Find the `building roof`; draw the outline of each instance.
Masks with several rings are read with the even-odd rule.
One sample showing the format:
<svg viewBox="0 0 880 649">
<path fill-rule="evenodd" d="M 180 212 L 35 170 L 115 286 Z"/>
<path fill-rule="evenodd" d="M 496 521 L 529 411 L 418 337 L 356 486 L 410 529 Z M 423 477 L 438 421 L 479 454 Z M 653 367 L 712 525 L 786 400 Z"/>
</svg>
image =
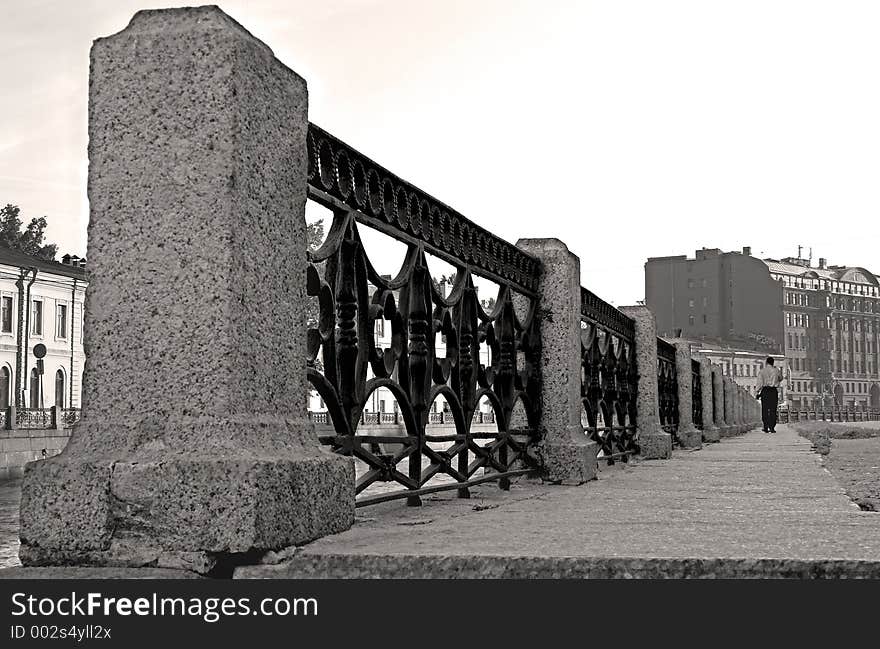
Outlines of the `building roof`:
<svg viewBox="0 0 880 649">
<path fill-rule="evenodd" d="M 880 285 L 876 275 L 863 267 L 838 267 L 838 266 L 822 268 L 804 266 L 771 259 L 764 259 L 763 262 L 767 265 L 770 272 L 775 273 L 793 275 L 805 277 L 818 278 L 876 285 Z"/>
<path fill-rule="evenodd" d="M 55 274 L 83 280 L 86 279 L 86 268 L 79 266 L 74 266 L 54 261 L 50 261 L 39 259 L 29 254 L 0 245 L 0 264 L 5 264 L 19 267 L 20 268 L 36 268 L 38 272 L 42 272 Z"/>
</svg>

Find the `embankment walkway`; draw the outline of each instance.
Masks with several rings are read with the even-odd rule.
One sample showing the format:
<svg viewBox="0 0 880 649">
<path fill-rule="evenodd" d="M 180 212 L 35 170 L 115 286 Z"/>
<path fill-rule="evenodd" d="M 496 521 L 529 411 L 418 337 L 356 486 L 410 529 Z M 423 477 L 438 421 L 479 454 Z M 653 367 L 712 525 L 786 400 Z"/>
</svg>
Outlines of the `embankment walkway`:
<svg viewBox="0 0 880 649">
<path fill-rule="evenodd" d="M 791 427 L 780 425 L 775 436 L 755 431 L 692 451 L 676 451 L 670 461 L 644 461 L 602 470 L 598 480 L 578 487 L 544 485 L 534 481 L 520 481 L 507 494 L 490 485 L 474 490 L 471 500 L 459 500 L 449 495 L 434 496 L 422 508 L 408 508 L 398 502 L 359 509 L 357 524 L 348 531 L 316 541 L 279 564 L 238 568 L 235 577 L 706 577 L 880 577 L 880 513 L 860 511 L 824 466 L 808 440 L 799 437 Z"/>
</svg>

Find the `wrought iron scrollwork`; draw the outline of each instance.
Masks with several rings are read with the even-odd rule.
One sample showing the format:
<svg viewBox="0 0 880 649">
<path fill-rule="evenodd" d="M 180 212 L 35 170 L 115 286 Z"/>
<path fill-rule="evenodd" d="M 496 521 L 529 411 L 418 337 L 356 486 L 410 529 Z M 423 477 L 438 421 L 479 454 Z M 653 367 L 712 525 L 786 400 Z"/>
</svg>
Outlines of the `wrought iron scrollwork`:
<svg viewBox="0 0 880 649">
<path fill-rule="evenodd" d="M 598 444 L 600 457 L 612 465 L 616 459 L 627 461 L 629 455 L 639 452 L 635 439 L 637 372 L 634 345 L 634 323 L 629 317 L 582 287 L 581 292 L 582 338 L 582 366 L 581 389 L 586 434 Z"/>
<path fill-rule="evenodd" d="M 678 389 L 675 347 L 671 344 L 662 339 L 658 338 L 657 343 L 658 369 L 658 392 L 660 423 L 664 431 L 672 435 L 673 441 L 677 441 L 678 423 Z"/>
<path fill-rule="evenodd" d="M 512 476 L 529 472 L 535 463 L 527 451 L 538 420 L 536 370 L 540 352 L 534 294 L 540 268 L 539 261 L 493 235 L 392 174 L 317 127 L 309 126 L 309 197 L 334 212 L 326 242 L 308 256 L 307 293 L 320 304 L 317 322 L 308 332 L 308 378 L 325 403 L 335 432 L 319 438 L 337 452 L 353 456 L 367 468 L 356 480 L 356 494 L 379 482 L 396 482 L 398 490 L 358 497 L 358 506 L 406 496 L 410 504 L 419 504 L 421 494 L 453 488 L 465 498 L 471 485 L 495 479 L 505 488 Z M 407 244 L 407 252 L 400 271 L 392 279 L 377 273 L 366 253 L 358 231 L 361 224 L 372 226 Z M 359 431 L 368 397 L 380 387 L 389 390 L 400 407 L 394 418 L 404 427 L 404 435 L 383 437 Z M 441 257 L 456 267 L 454 286 L 448 296 L 443 295 L 429 273 L 427 254 Z M 487 310 L 478 300 L 473 271 L 498 283 L 499 289 L 494 305 Z M 429 407 L 440 396 L 449 408 L 439 417 L 454 426 L 452 434 L 433 434 L 427 427 L 436 417 Z M 378 319 L 391 328 L 391 346 L 378 349 L 373 334 Z M 473 421 L 496 423 L 496 432 L 471 432 Z M 489 402 L 494 412 L 490 418 L 476 411 L 482 398 Z M 445 354 L 439 354 L 434 341 L 439 333 L 445 338 Z M 513 414 L 525 411 L 525 422 L 517 422 Z M 431 479 L 442 474 L 447 480 L 442 485 Z M 525 311 L 514 307 L 527 302 Z M 376 412 L 377 424 L 385 423 Z"/>
<path fill-rule="evenodd" d="M 702 397 L 701 366 L 699 362 L 691 359 L 692 369 L 692 405 L 693 423 L 696 428 L 702 430 L 703 428 L 703 410 Z"/>
</svg>

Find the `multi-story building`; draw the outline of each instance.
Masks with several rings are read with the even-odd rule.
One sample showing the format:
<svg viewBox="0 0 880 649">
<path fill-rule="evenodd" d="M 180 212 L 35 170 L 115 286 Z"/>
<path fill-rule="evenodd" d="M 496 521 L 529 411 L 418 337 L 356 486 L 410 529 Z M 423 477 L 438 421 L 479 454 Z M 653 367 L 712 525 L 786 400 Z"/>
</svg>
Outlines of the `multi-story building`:
<svg viewBox="0 0 880 649">
<path fill-rule="evenodd" d="M 880 368 L 878 364 L 878 347 L 880 332 L 880 283 L 875 275 L 862 267 L 830 266 L 821 258 L 815 268 L 809 259 L 795 257 L 766 261 L 771 277 L 784 287 L 783 312 L 785 332 L 785 348 L 792 375 L 791 396 L 794 407 L 819 407 L 831 405 L 880 407 Z"/>
<path fill-rule="evenodd" d="M 82 342 L 82 321 L 86 279 L 85 260 L 66 255 L 62 263 L 42 260 L 12 249 L 0 246 L 0 409 L 15 405 L 20 408 L 38 408 L 56 405 L 65 408 L 79 408 L 82 377 L 85 357 Z M 38 359 L 33 351 L 40 344 L 46 349 L 42 359 Z"/>
<path fill-rule="evenodd" d="M 652 258 L 646 263 L 646 304 L 655 312 L 661 336 L 679 330 L 684 337 L 748 352 L 783 353 L 786 365 L 786 397 L 792 408 L 833 406 L 880 407 L 880 372 L 878 350 L 880 330 L 880 283 L 875 275 L 862 267 L 830 266 L 821 258 L 816 266 L 800 256 L 780 259 L 758 259 L 751 256 L 749 247 L 740 252 L 723 253 L 716 249 L 698 251 L 692 260 L 684 256 Z"/>
<path fill-rule="evenodd" d="M 683 256 L 648 258 L 645 269 L 646 304 L 656 315 L 659 336 L 671 337 L 680 329 L 685 337 L 746 350 L 778 353 L 782 351 L 783 326 L 781 313 L 782 287 L 769 276 L 766 265 L 761 260 L 751 256 L 750 247 L 740 252 L 722 253 L 718 248 L 697 250 L 694 259 Z"/>
</svg>

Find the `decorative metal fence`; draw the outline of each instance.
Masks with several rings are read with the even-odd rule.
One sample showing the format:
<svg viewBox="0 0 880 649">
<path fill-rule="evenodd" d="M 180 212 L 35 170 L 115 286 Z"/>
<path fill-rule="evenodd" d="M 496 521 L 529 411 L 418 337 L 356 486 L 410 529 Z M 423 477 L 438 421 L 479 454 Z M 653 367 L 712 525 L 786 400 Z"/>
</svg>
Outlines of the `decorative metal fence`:
<svg viewBox="0 0 880 649">
<path fill-rule="evenodd" d="M 612 465 L 617 458 L 627 462 L 628 456 L 638 452 L 636 441 L 636 408 L 637 372 L 634 347 L 635 325 L 631 318 L 581 286 L 581 305 L 582 327 L 581 345 L 582 365 L 581 389 L 582 401 L 587 423 L 586 432 L 598 445 L 600 458 Z"/>
<path fill-rule="evenodd" d="M 65 428 L 70 428 L 80 420 L 81 410 L 78 408 L 65 408 L 60 410 L 60 415 L 62 422 L 62 426 Z"/>
<path fill-rule="evenodd" d="M 80 408 L 51 408 L 15 408 L 15 414 L 14 429 L 24 429 L 43 430 L 56 428 L 55 416 L 59 418 L 59 428 L 71 428 L 80 418 Z M 13 423 L 10 418 L 11 407 L 0 410 L 0 429 L 11 428 L 10 424 Z"/>
<path fill-rule="evenodd" d="M 21 429 L 50 429 L 54 427 L 51 409 L 47 408 L 28 409 L 24 408 L 16 409 L 16 428 Z"/>
<path fill-rule="evenodd" d="M 310 124 L 308 138 L 309 198 L 332 211 L 333 219 L 324 245 L 309 254 L 306 292 L 320 304 L 317 325 L 308 330 L 308 378 L 325 403 L 336 434 L 321 436 L 321 441 L 339 453 L 353 456 L 367 467 L 355 482 L 357 495 L 378 481 L 396 483 L 398 490 L 358 497 L 359 506 L 405 496 L 409 504 L 419 504 L 422 494 L 454 488 L 462 498 L 469 495 L 467 487 L 493 479 L 506 489 L 512 476 L 528 473 L 535 464 L 526 451 L 537 422 L 535 374 L 539 355 L 535 310 L 540 261 L 484 229 L 377 164 L 323 130 Z M 397 402 L 406 435 L 386 438 L 358 433 L 368 398 L 378 388 L 390 390 Z M 407 252 L 400 272 L 390 280 L 377 272 L 365 252 L 358 230 L 363 223 L 407 245 Z M 432 403 L 440 396 L 446 403 L 456 430 L 451 435 L 426 433 Z M 428 271 L 428 254 L 455 266 L 455 285 L 445 298 Z M 498 431 L 474 433 L 470 428 L 480 399 L 487 399 L 494 411 Z M 487 311 L 477 298 L 474 273 L 499 284 L 495 305 Z M 379 318 L 392 331 L 390 348 L 378 349 L 372 333 Z M 434 345 L 438 333 L 446 337 L 446 353 L 441 358 Z M 522 428 L 513 427 L 514 408 L 525 410 Z M 490 350 L 490 366 L 480 363 L 480 348 Z M 431 480 L 437 475 L 447 478 L 446 483 Z M 387 441 L 385 453 L 376 449 Z"/>
<path fill-rule="evenodd" d="M 869 421 L 880 421 L 880 409 L 872 408 L 828 408 L 824 409 L 779 409 L 778 414 L 778 422 L 783 423 L 788 423 L 800 421 L 858 422 Z"/>
<path fill-rule="evenodd" d="M 701 366 L 699 362 L 691 359 L 692 371 L 692 404 L 693 424 L 698 430 L 703 430 L 703 411 L 702 394 L 701 371 Z"/>
<path fill-rule="evenodd" d="M 672 435 L 673 441 L 677 442 L 678 420 L 678 390 L 675 346 L 658 337 L 657 344 L 658 370 L 657 368 L 659 411 L 661 427 L 666 432 Z"/>
</svg>

